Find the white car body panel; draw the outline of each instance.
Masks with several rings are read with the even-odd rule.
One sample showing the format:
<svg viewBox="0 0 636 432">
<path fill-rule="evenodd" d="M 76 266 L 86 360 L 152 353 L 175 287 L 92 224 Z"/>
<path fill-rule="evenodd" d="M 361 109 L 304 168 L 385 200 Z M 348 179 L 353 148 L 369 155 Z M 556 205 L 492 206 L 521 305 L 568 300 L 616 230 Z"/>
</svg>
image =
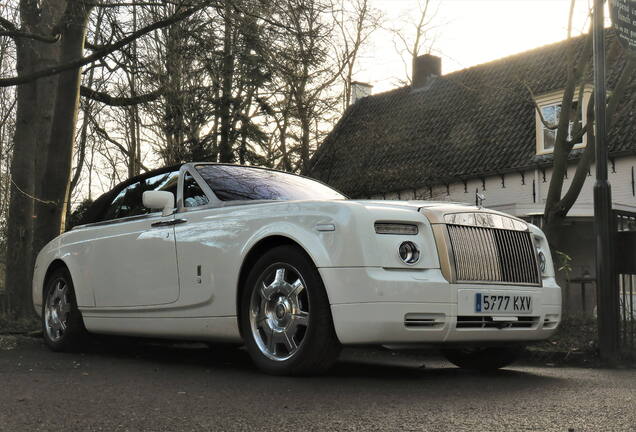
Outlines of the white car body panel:
<svg viewBox="0 0 636 432">
<path fill-rule="evenodd" d="M 174 258 L 176 253 L 174 227 L 154 228 L 150 224 L 165 219 L 159 215 L 148 218 L 114 224 L 98 226 L 85 230 L 74 230 L 68 233 L 64 248 L 73 252 L 78 268 L 91 269 L 76 281 L 94 292 L 94 305 L 99 308 L 108 307 L 140 306 L 157 305 L 174 303 L 179 297 L 179 288 L 177 272 L 177 264 Z M 82 251 L 76 253 L 80 246 Z"/>
<path fill-rule="evenodd" d="M 469 206 L 444 203 L 333 200 L 230 203 L 191 210 L 181 208 L 174 215 L 163 217 L 158 212 L 136 220 L 79 227 L 63 234 L 46 245 L 38 256 L 33 281 L 33 299 L 36 312 L 41 313 L 43 287 L 47 271 L 53 262 L 64 262 L 73 278 L 78 304 L 87 328 L 90 332 L 197 340 L 240 341 L 237 312 L 237 301 L 241 269 L 248 254 L 262 241 L 281 236 L 300 246 L 318 268 L 326 289 L 338 338 L 345 344 L 441 343 L 446 342 L 530 341 L 547 338 L 557 327 L 561 314 L 561 292 L 554 280 L 554 272 L 545 238 L 539 229 L 529 225 L 537 246 L 547 251 L 548 260 L 541 286 L 465 284 L 450 283 L 443 274 L 430 218 L 424 214 L 485 210 Z M 471 311 L 458 311 L 458 298 L 464 290 L 487 290 L 532 295 L 537 325 L 530 328 L 482 329 L 456 329 L 457 316 Z M 417 236 L 375 234 L 375 221 L 406 222 L 418 225 Z M 398 246 L 405 240 L 414 241 L 421 251 L 421 259 L 414 265 L 403 264 L 397 252 Z M 409 328 L 404 324 L 407 316 L 430 318 L 431 326 Z M 151 223 L 177 218 L 188 221 L 169 227 L 152 227 Z"/>
</svg>

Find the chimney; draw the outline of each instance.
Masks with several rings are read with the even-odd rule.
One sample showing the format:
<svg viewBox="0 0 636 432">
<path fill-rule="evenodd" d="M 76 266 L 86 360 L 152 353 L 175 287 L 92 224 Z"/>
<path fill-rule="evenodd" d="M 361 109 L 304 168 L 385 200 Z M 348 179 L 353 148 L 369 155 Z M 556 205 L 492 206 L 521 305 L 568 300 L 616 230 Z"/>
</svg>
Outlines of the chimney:
<svg viewBox="0 0 636 432">
<path fill-rule="evenodd" d="M 372 85 L 365 83 L 355 81 L 351 83 L 351 98 L 350 103 L 351 105 L 358 101 L 358 100 L 371 95 L 372 93 Z"/>
<path fill-rule="evenodd" d="M 425 54 L 413 59 L 412 88 L 420 88 L 426 85 L 430 77 L 441 76 L 441 58 L 430 54 Z"/>
</svg>

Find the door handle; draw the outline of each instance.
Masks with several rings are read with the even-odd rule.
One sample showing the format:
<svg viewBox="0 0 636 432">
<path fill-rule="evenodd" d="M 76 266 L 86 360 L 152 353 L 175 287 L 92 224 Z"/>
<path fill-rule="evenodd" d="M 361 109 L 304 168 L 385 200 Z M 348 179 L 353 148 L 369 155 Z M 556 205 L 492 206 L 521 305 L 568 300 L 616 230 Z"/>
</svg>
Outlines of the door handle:
<svg viewBox="0 0 636 432">
<path fill-rule="evenodd" d="M 151 227 L 163 227 L 176 225 L 185 223 L 188 221 L 185 219 L 172 219 L 172 220 L 156 222 L 151 224 Z"/>
</svg>

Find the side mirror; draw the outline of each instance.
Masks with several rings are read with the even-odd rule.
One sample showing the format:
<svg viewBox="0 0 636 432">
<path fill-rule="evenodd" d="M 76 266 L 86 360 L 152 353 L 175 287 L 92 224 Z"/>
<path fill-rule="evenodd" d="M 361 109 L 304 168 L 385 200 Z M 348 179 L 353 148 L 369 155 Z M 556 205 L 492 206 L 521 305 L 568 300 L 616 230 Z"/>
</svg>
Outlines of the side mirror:
<svg viewBox="0 0 636 432">
<path fill-rule="evenodd" d="M 167 216 L 173 213 L 174 205 L 174 194 L 170 192 L 164 191 L 144 191 L 142 197 L 142 202 L 145 207 L 153 210 L 160 209 L 162 210 L 162 215 Z"/>
</svg>

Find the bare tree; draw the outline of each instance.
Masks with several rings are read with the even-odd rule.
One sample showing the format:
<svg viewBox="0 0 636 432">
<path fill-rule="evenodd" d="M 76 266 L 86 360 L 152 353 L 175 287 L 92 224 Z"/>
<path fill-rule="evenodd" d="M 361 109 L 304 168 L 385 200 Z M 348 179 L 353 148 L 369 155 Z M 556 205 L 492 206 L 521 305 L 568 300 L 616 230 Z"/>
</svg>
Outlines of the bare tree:
<svg viewBox="0 0 636 432">
<path fill-rule="evenodd" d="M 98 47 L 88 56 L 84 56 L 84 44 L 90 15 L 96 3 L 79 0 L 46 0 L 39 2 L 27 0 L 12 0 L 11 8 L 19 11 L 19 24 L 5 18 L 0 19 L 0 35 L 11 38 L 15 45 L 17 76 L 0 78 L 0 87 L 17 85 L 17 107 L 11 175 L 12 186 L 8 222 L 8 247 L 7 267 L 12 269 L 6 274 L 7 304 L 13 315 L 27 315 L 31 310 L 29 290 L 34 254 L 48 241 L 60 233 L 66 212 L 71 171 L 71 164 L 80 90 L 81 67 L 97 61 L 126 46 L 139 37 L 188 17 L 205 6 L 208 2 L 182 2 L 178 11 L 166 20 L 155 22 L 104 46 Z"/>
<path fill-rule="evenodd" d="M 567 77 L 558 118 L 552 124 L 543 117 L 540 107 L 536 105 L 537 112 L 545 128 L 555 131 L 555 140 L 552 165 L 553 169 L 546 198 L 544 217 L 544 229 L 554 249 L 560 251 L 560 233 L 565 217 L 577 200 L 594 159 L 595 138 L 593 125 L 595 116 L 593 103 L 591 101 L 585 110 L 582 102 L 586 86 L 589 82 L 592 63 L 592 35 L 591 31 L 584 38 L 581 44 L 570 44 L 570 49 L 567 53 Z M 634 76 L 636 72 L 636 60 L 624 54 L 615 39 L 610 47 L 608 57 L 611 62 L 622 64 L 622 70 L 608 99 L 607 106 L 608 131 L 612 127 L 621 110 L 627 91 L 634 86 Z M 567 175 L 567 169 L 573 158 L 577 160 L 575 173 L 568 188 L 564 192 L 564 181 Z M 584 136 L 588 140 L 584 150 L 578 155 L 573 154 L 575 144 L 582 141 Z M 572 39 L 571 19 L 567 36 Z M 533 100 L 532 90 L 527 86 Z"/>
<path fill-rule="evenodd" d="M 323 0 L 284 0 L 276 4 L 275 14 L 286 30 L 276 38 L 278 45 L 273 45 L 269 55 L 269 62 L 274 69 L 273 92 L 278 93 L 278 101 L 282 104 L 276 112 L 283 116 L 278 121 L 278 131 L 284 134 L 282 151 L 285 167 L 304 172 L 308 171 L 310 158 L 317 141 L 323 133 L 322 128 L 330 123 L 327 119 L 327 113 L 332 114 L 337 103 L 337 97 L 329 91 L 346 67 L 346 62 L 338 63 L 331 47 L 331 37 L 336 24 L 331 18 L 331 4 Z M 294 146 L 290 145 L 289 138 L 294 138 Z"/>
<path fill-rule="evenodd" d="M 417 0 L 418 6 L 418 13 L 415 18 L 411 17 L 405 18 L 403 24 L 398 27 L 390 29 L 394 36 L 394 45 L 396 50 L 400 55 L 404 64 L 405 73 L 406 79 L 398 81 L 400 85 L 412 85 L 412 67 L 414 59 L 424 54 L 430 53 L 433 49 L 436 37 L 433 31 L 435 27 L 433 23 L 442 1 L 436 2 L 432 0 Z"/>
<path fill-rule="evenodd" d="M 364 46 L 373 32 L 381 26 L 381 13 L 370 6 L 369 0 L 358 0 L 352 1 L 340 0 L 334 18 L 340 33 L 340 40 L 335 48 L 338 61 L 345 65 L 341 73 L 341 79 L 343 84 L 342 99 L 342 110 L 345 110 L 351 103 L 352 84 L 354 80 L 354 75 L 359 57 Z"/>
<path fill-rule="evenodd" d="M 9 191 L 11 186 L 9 172 L 12 150 L 12 140 L 15 129 L 16 95 L 14 88 L 0 88 L 0 95 L 0 279 L 0 296 L 4 286 L 4 273 L 6 257 L 7 234 L 7 220 L 9 200 Z M 15 74 L 15 53 L 14 46 L 8 37 L 0 37 L 0 78 Z M 11 10 L 5 5 L 0 5 L 0 17 L 13 18 Z"/>
</svg>

